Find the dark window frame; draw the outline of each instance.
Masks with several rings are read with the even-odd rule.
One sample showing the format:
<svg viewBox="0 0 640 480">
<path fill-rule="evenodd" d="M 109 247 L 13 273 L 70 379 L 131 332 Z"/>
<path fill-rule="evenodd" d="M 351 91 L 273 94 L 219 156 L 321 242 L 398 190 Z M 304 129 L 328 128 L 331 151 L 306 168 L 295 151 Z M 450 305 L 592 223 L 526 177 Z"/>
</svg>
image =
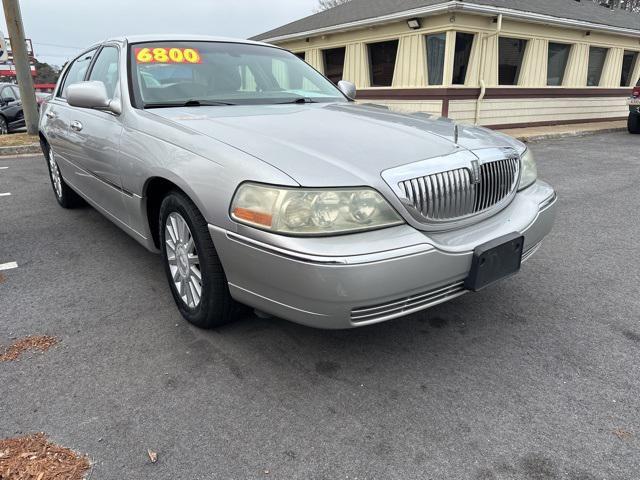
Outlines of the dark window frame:
<svg viewBox="0 0 640 480">
<path fill-rule="evenodd" d="M 634 74 L 640 60 L 640 51 L 632 50 L 626 50 L 625 48 L 623 55 L 623 63 L 622 67 L 621 76 L 620 87 L 629 87 L 633 86 Z M 630 56 L 631 55 L 633 59 L 631 64 L 627 73 L 627 78 L 625 82 L 625 68 L 624 63 L 626 57 Z"/>
<path fill-rule="evenodd" d="M 564 82 L 566 78 L 567 69 L 573 48 L 574 48 L 575 44 L 570 43 L 556 42 L 548 42 L 547 55 L 547 86 L 563 86 Z M 550 83 L 549 69 L 551 62 L 551 46 L 554 45 L 565 47 L 568 47 L 566 58 L 562 72 L 562 73 L 559 77 L 558 83 Z"/>
<path fill-rule="evenodd" d="M 596 45 L 590 45 L 589 48 L 587 68 L 587 87 L 599 87 L 602 81 L 602 77 L 603 77 L 607 60 L 611 50 L 610 48 Z M 604 56 L 597 81 L 592 82 L 590 76 L 592 72 L 593 63 L 594 57 L 591 55 L 596 51 L 604 51 Z"/>
<path fill-rule="evenodd" d="M 503 86 L 516 86 L 520 85 L 521 76 L 525 57 L 530 44 L 530 39 L 528 38 L 511 37 L 505 36 L 500 36 L 498 39 L 498 85 Z M 507 76 L 507 72 L 501 71 L 501 67 L 508 64 L 501 62 L 501 54 L 503 51 L 501 40 L 517 42 L 522 46 L 522 51 L 520 56 L 515 64 L 510 66 L 515 67 L 515 72 L 513 72 L 513 78 L 510 82 L 504 81 Z"/>
<path fill-rule="evenodd" d="M 474 46 L 477 40 L 477 33 L 464 31 L 455 31 L 452 72 L 451 83 L 452 85 L 461 86 L 466 84 L 469 71 L 469 67 Z M 459 37 L 463 36 L 471 36 L 471 41 L 464 50 L 458 50 Z M 458 55 L 459 52 L 466 52 L 466 62 L 460 62 L 463 64 L 458 66 L 461 71 L 456 75 L 456 66 L 460 58 Z M 461 82 L 457 77 L 463 77 Z"/>
<path fill-rule="evenodd" d="M 324 74 L 332 83 L 336 84 L 340 81 L 344 79 L 344 70 L 346 59 L 346 46 L 344 47 L 339 47 L 327 49 L 322 50 L 322 55 Z M 340 78 L 337 82 L 332 78 L 334 75 L 329 70 L 329 64 L 327 60 L 327 54 L 334 53 L 339 52 L 337 51 L 341 51 L 342 57 L 342 65 L 340 71 Z M 335 77 L 337 78 L 337 74 Z M 335 64 L 338 65 L 338 63 Z"/>
<path fill-rule="evenodd" d="M 379 87 L 384 88 L 392 87 L 397 65 L 399 46 L 399 39 L 392 39 L 383 41 L 368 43 L 367 46 L 368 62 L 370 86 L 375 88 Z M 389 47 L 393 44 L 395 44 L 395 52 L 393 55 L 393 65 L 389 81 L 379 82 L 376 81 L 376 66 L 374 65 L 373 58 L 374 54 L 373 49 L 377 47 L 387 46 Z M 385 80 L 389 78 L 389 74 L 384 72 L 384 63 L 382 63 L 382 75 L 386 77 Z M 387 62 L 387 68 L 390 63 L 392 62 Z"/>
<path fill-rule="evenodd" d="M 443 31 L 441 32 L 435 32 L 424 35 L 425 46 L 426 50 L 427 80 L 427 84 L 430 86 L 440 86 L 444 85 L 444 78 L 447 44 L 447 31 Z M 444 46 L 441 52 L 434 52 L 436 53 L 433 65 L 435 65 L 435 60 L 437 60 L 440 67 L 440 71 L 434 72 L 430 67 L 431 65 L 430 60 L 431 56 L 429 51 L 430 47 L 429 39 L 432 38 L 442 39 L 444 36 Z M 441 53 L 441 59 L 437 55 Z"/>
</svg>

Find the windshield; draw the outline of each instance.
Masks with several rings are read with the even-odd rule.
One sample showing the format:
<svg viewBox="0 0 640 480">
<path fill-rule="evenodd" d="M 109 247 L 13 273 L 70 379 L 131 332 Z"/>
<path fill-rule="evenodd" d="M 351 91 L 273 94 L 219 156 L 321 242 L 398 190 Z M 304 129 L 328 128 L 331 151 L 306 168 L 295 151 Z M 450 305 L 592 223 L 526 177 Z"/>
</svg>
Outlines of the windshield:
<svg viewBox="0 0 640 480">
<path fill-rule="evenodd" d="M 346 102 L 347 100 L 333 84 L 295 55 L 280 49 L 258 45 L 216 42 L 155 42 L 135 44 L 130 47 L 130 54 L 132 97 L 136 106 L 144 108 L 185 105 L 227 105 L 274 104 L 296 102 Z"/>
</svg>

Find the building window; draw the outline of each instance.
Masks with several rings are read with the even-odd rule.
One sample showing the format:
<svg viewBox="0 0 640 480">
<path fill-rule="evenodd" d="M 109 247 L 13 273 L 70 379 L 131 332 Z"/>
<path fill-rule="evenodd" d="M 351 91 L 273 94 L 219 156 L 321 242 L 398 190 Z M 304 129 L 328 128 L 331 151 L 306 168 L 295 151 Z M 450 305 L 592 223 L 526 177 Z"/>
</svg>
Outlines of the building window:
<svg viewBox="0 0 640 480">
<path fill-rule="evenodd" d="M 368 45 L 371 82 L 371 87 L 388 87 L 392 85 L 395 68 L 399 40 L 393 40 Z"/>
<path fill-rule="evenodd" d="M 295 55 L 299 58 L 304 61 L 306 61 L 306 52 L 295 52 L 294 55 Z"/>
<path fill-rule="evenodd" d="M 552 86 L 560 86 L 563 84 L 565 72 L 572 46 L 568 44 L 551 43 L 550 41 L 548 49 L 548 62 L 547 85 Z"/>
<path fill-rule="evenodd" d="M 443 85 L 444 68 L 446 44 L 446 33 L 440 33 L 426 36 L 427 50 L 427 58 L 428 80 L 429 85 Z"/>
<path fill-rule="evenodd" d="M 638 57 L 638 52 L 628 51 L 624 52 L 621 82 L 620 86 L 625 87 L 630 86 L 633 80 L 632 76 L 634 72 Z"/>
<path fill-rule="evenodd" d="M 326 50 L 323 51 L 324 61 L 324 70 L 325 76 L 335 84 L 339 83 L 343 78 L 344 64 L 345 60 L 346 48 L 338 48 Z"/>
<path fill-rule="evenodd" d="M 608 52 L 608 48 L 594 47 L 590 47 L 587 81 L 587 86 L 599 86 Z"/>
<path fill-rule="evenodd" d="M 470 59 L 473 43 L 475 36 L 474 34 L 463 33 L 457 32 L 456 36 L 453 71 L 452 84 L 457 85 L 464 85 L 466 81 L 466 76 Z"/>
<path fill-rule="evenodd" d="M 525 51 L 527 43 L 527 40 L 503 37 L 499 37 L 499 85 L 518 85 Z"/>
</svg>

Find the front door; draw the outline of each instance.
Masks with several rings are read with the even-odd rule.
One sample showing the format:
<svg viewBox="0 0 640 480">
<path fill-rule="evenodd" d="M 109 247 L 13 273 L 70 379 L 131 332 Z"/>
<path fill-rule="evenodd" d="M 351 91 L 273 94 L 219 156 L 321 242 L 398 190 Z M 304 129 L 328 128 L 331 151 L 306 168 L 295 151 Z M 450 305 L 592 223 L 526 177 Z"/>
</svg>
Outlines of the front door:
<svg viewBox="0 0 640 480">
<path fill-rule="evenodd" d="M 130 224 L 123 196 L 127 194 L 122 190 L 121 171 L 120 141 L 123 129 L 121 117 L 106 111 L 73 107 L 66 104 L 56 107 L 57 116 L 62 123 L 64 140 L 61 152 L 70 164 L 73 171 L 72 176 L 69 180 L 75 187 L 88 197 L 113 219 L 125 225 Z M 90 81 L 101 81 L 105 85 L 109 98 L 120 98 L 119 69 L 119 50 L 117 46 L 104 46 L 98 53 L 86 79 Z"/>
</svg>

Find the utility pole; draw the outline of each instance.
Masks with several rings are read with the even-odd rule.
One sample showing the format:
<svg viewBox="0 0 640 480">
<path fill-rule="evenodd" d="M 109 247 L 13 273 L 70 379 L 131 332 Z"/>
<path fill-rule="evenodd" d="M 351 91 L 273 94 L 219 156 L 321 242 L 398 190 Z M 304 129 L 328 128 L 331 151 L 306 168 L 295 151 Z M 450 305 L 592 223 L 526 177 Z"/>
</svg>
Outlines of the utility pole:
<svg viewBox="0 0 640 480">
<path fill-rule="evenodd" d="M 30 66 L 23 23 L 20 9 L 19 0 L 3 0 L 3 5 L 8 32 L 11 42 L 12 52 L 15 66 L 27 131 L 28 134 L 35 135 L 38 133 L 38 124 L 39 116 L 37 106 L 33 81 Z"/>
</svg>

